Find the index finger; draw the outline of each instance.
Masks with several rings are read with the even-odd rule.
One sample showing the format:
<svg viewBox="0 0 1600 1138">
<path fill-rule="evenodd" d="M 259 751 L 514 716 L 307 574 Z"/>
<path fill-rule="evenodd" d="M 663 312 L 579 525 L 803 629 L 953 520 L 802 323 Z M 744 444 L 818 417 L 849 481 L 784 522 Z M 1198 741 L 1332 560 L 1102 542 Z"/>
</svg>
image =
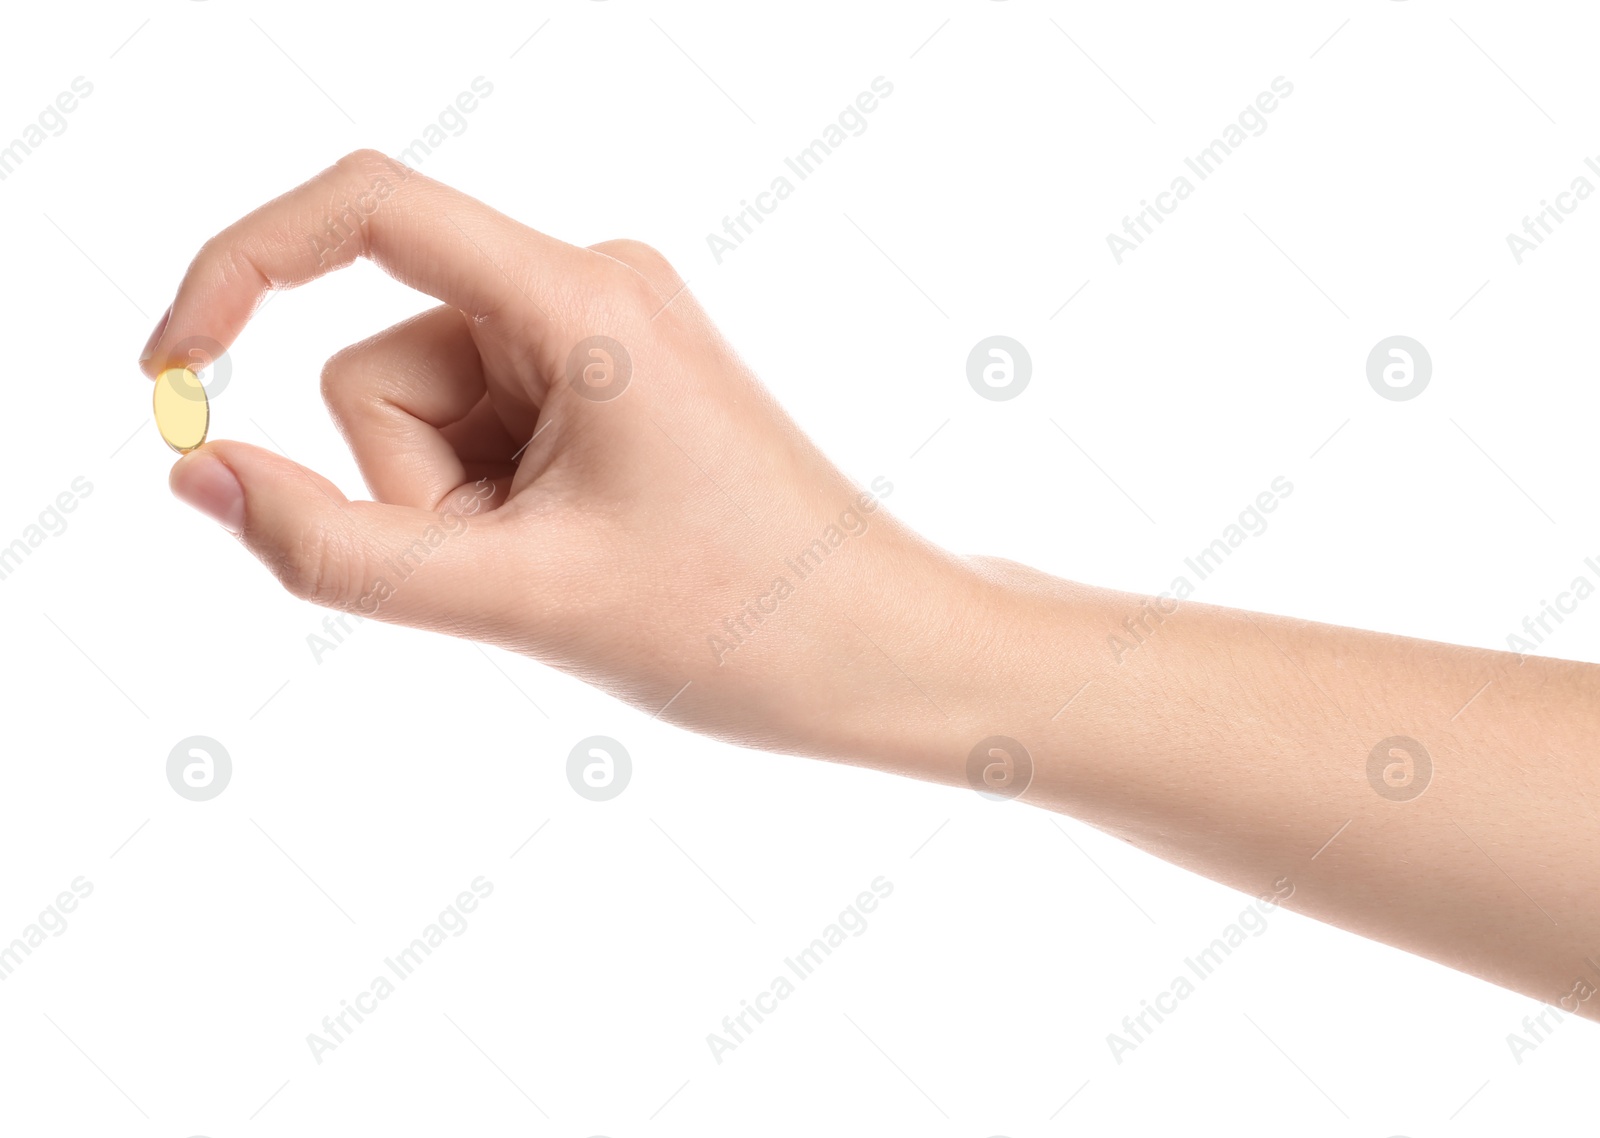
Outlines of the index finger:
<svg viewBox="0 0 1600 1138">
<path fill-rule="evenodd" d="M 366 257 L 398 280 L 476 318 L 514 310 L 523 328 L 529 321 L 559 328 L 567 322 L 562 299 L 572 296 L 571 279 L 592 266 L 598 256 L 528 228 L 472 198 L 434 180 L 377 151 L 363 150 L 350 154 L 300 186 L 256 209 L 206 242 L 187 269 L 165 321 L 140 363 L 147 376 L 188 361 L 173 359 L 173 349 L 192 337 L 208 338 L 228 348 L 270 291 L 295 287 Z"/>
</svg>

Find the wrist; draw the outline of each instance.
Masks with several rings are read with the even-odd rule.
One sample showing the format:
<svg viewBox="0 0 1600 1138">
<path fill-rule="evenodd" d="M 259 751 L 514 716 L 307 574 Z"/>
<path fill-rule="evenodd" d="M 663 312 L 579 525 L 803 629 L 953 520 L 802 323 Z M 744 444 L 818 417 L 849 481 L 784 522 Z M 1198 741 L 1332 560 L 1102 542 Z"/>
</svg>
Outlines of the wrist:
<svg viewBox="0 0 1600 1138">
<path fill-rule="evenodd" d="M 843 633 L 861 652 L 837 698 L 845 713 L 818 727 L 814 753 L 933 781 L 1009 797 L 1058 793 L 1063 735 L 1058 717 L 1089 676 L 1096 639 L 1089 633 L 1104 594 L 1001 559 L 955 556 L 932 550 L 892 571 L 898 587 L 876 593 L 880 600 L 845 624 Z"/>
</svg>

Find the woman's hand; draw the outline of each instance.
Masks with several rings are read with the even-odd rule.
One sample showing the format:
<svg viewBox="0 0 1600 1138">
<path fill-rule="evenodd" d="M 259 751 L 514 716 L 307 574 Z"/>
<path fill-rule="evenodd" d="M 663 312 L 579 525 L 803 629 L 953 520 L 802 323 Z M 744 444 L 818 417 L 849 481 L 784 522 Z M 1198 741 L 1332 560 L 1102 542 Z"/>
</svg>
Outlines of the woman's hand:
<svg viewBox="0 0 1600 1138">
<path fill-rule="evenodd" d="M 269 291 L 298 286 L 364 256 L 442 305 L 340 351 L 322 371 L 322 394 L 351 447 L 374 501 L 349 501 L 326 479 L 270 451 L 233 441 L 211 441 L 173 466 L 172 490 L 234 531 L 294 595 L 334 609 L 497 644 L 564 669 L 644 709 L 711 735 L 768 748 L 859 758 L 887 714 L 944 718 L 900 669 L 954 633 L 944 598 L 967 572 L 894 521 L 878 500 L 893 487 L 852 485 L 797 429 L 712 326 L 671 266 L 651 248 L 626 240 L 579 249 L 535 231 L 376 152 L 359 151 L 209 240 L 192 263 L 141 364 L 147 375 L 184 362 L 176 350 L 198 336 L 229 346 Z"/>
</svg>

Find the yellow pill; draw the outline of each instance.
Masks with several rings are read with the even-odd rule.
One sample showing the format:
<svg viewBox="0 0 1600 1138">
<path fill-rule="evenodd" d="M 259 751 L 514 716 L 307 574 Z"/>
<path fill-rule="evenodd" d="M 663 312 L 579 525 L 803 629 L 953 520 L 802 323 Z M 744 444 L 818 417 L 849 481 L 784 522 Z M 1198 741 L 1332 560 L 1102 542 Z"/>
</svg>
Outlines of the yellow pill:
<svg viewBox="0 0 1600 1138">
<path fill-rule="evenodd" d="M 163 370 L 154 383 L 153 410 L 159 432 L 166 444 L 181 455 L 198 448 L 205 440 L 209 424 L 209 406 L 204 387 L 194 372 L 187 368 L 180 367 Z"/>
</svg>

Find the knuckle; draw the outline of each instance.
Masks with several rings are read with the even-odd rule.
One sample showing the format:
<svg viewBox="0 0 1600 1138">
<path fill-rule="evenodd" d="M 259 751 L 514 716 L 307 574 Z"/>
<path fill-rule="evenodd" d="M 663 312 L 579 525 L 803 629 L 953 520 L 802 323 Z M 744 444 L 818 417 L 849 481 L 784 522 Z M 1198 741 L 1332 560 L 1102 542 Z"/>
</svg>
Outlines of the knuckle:
<svg viewBox="0 0 1600 1138">
<path fill-rule="evenodd" d="M 287 592 L 296 598 L 326 607 L 344 609 L 353 606 L 360 591 L 356 577 L 351 568 L 355 563 L 341 537 L 325 528 L 308 526 L 301 531 L 297 541 L 285 548 L 272 566 L 274 574 Z"/>
<path fill-rule="evenodd" d="M 661 298 L 656 287 L 649 278 L 636 270 L 626 269 L 608 283 L 613 303 L 621 304 L 622 310 L 632 315 L 647 315 L 655 311 L 661 305 Z"/>
<path fill-rule="evenodd" d="M 681 290 L 683 282 L 664 255 L 644 242 L 630 239 L 617 239 L 594 245 L 593 249 L 608 258 L 602 269 L 602 278 L 613 301 L 624 301 L 632 311 L 644 310 L 651 314 L 660 309 L 663 299 Z"/>
<path fill-rule="evenodd" d="M 375 148 L 359 148 L 343 156 L 335 163 L 334 168 L 344 175 L 370 175 L 381 170 L 385 171 L 392 168 L 394 161 Z"/>
<path fill-rule="evenodd" d="M 655 248 L 642 241 L 624 238 L 604 242 L 599 248 L 609 256 L 624 262 L 647 275 L 654 273 L 677 275 L 669 260 Z"/>
<path fill-rule="evenodd" d="M 234 225 L 216 233 L 201 245 L 192 262 L 191 271 L 203 273 L 207 280 L 219 280 L 227 284 L 247 280 L 255 281 L 262 279 L 262 274 L 250 263 L 241 250 L 238 226 Z"/>
<path fill-rule="evenodd" d="M 600 293 L 595 299 L 599 306 L 615 313 L 636 316 L 653 312 L 661 303 L 658 286 L 646 273 L 626 262 L 611 260 L 602 265 L 599 274 Z"/>
<path fill-rule="evenodd" d="M 345 348 L 334 354 L 323 365 L 320 376 L 320 391 L 325 404 L 331 409 L 336 410 L 349 404 L 350 380 L 355 370 L 355 361 L 351 348 Z"/>
<path fill-rule="evenodd" d="M 253 287 L 265 289 L 275 287 L 272 279 L 256 262 L 248 233 L 241 223 L 236 223 L 206 239 L 191 262 L 190 272 L 201 274 L 210 285 L 219 282 L 230 286 L 243 281 Z"/>
</svg>

